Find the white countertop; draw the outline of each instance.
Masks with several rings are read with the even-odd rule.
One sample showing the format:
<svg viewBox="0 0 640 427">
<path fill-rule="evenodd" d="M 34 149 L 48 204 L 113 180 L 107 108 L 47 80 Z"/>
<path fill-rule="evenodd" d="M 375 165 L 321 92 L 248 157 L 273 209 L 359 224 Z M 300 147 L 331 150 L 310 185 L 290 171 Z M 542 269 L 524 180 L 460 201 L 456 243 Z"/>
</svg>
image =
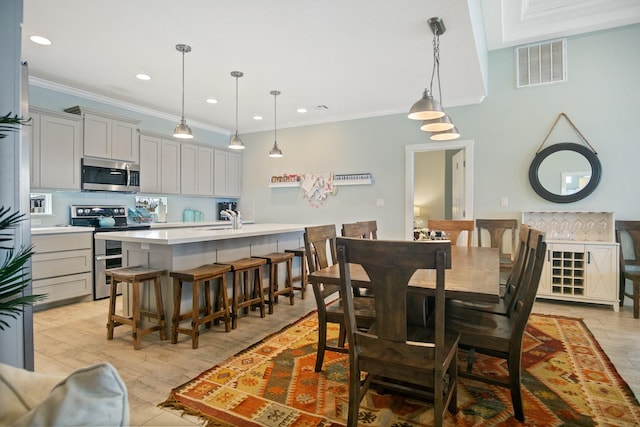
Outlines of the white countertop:
<svg viewBox="0 0 640 427">
<path fill-rule="evenodd" d="M 94 227 L 70 226 L 55 226 L 51 227 L 31 227 L 31 235 L 57 234 L 75 233 L 90 232 L 94 232 Z"/>
<path fill-rule="evenodd" d="M 151 229 L 176 228 L 191 228 L 198 227 L 196 228 L 215 227 L 231 227 L 231 221 L 220 220 L 219 221 L 203 222 L 170 222 L 162 223 L 154 222 L 150 223 Z M 244 224 L 250 224 L 254 221 L 250 220 L 248 221 L 244 221 Z"/>
<path fill-rule="evenodd" d="M 167 245 L 175 245 L 189 243 L 220 240 L 269 235 L 293 232 L 304 232 L 305 224 L 272 224 L 248 224 L 239 229 L 212 227 L 204 225 L 200 228 L 178 228 L 139 230 L 103 233 L 97 232 L 94 239 L 103 240 L 114 240 L 126 242 Z"/>
</svg>

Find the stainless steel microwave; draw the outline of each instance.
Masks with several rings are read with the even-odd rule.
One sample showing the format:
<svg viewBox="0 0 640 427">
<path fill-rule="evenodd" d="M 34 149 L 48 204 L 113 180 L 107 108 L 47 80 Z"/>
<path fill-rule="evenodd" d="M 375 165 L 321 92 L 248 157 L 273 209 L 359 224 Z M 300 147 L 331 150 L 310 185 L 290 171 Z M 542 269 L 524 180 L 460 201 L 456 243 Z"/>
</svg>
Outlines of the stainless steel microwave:
<svg viewBox="0 0 640 427">
<path fill-rule="evenodd" d="M 140 168 L 138 164 L 108 160 L 88 158 L 83 158 L 81 164 L 81 189 L 84 191 L 102 191 L 125 192 L 138 192 L 140 189 Z"/>
</svg>

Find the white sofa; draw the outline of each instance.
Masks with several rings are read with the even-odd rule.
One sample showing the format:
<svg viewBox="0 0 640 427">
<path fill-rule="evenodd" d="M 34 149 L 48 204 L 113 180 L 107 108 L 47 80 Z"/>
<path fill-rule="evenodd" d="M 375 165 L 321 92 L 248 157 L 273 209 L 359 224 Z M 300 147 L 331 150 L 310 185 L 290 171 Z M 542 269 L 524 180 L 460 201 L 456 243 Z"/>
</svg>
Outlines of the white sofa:
<svg viewBox="0 0 640 427">
<path fill-rule="evenodd" d="M 113 366 L 105 362 L 79 369 L 64 377 L 32 372 L 0 363 L 0 426 L 127 426 L 129 422 L 129 406 L 126 386 Z"/>
</svg>

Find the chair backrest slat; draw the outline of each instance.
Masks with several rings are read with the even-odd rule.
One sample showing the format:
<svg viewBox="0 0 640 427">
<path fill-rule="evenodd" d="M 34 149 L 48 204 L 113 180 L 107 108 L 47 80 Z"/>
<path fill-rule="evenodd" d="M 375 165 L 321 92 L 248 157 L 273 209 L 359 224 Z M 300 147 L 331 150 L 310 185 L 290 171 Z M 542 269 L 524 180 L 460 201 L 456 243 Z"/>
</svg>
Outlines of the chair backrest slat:
<svg viewBox="0 0 640 427">
<path fill-rule="evenodd" d="M 472 238 L 472 234 L 475 227 L 474 220 L 428 220 L 428 226 L 431 231 L 443 231 L 449 234 L 452 245 L 456 245 L 461 232 L 466 231 L 467 235 L 467 241 L 466 246 L 471 248 Z"/>
<path fill-rule="evenodd" d="M 499 249 L 501 258 L 509 259 L 513 260 L 516 249 L 517 241 L 516 243 L 518 225 L 518 221 L 515 219 L 476 219 L 477 234 L 478 246 L 483 246 L 482 240 L 483 234 L 483 230 L 487 230 L 490 236 L 489 243 L 490 247 Z M 510 252 L 506 252 L 505 247 L 505 235 L 508 231 L 510 232 L 511 242 Z"/>
<path fill-rule="evenodd" d="M 429 269 L 436 270 L 435 322 L 436 326 L 434 345 L 436 354 L 444 348 L 444 316 L 445 298 L 444 281 L 446 268 L 451 268 L 451 242 L 424 242 L 379 240 L 338 237 L 337 242 L 338 259 L 340 263 L 341 286 L 345 315 L 351 320 L 346 322 L 348 335 L 354 340 L 362 355 L 371 355 L 378 354 L 382 348 L 394 347 L 397 351 L 407 355 L 424 350 L 416 350 L 417 346 L 407 344 L 407 294 L 409 281 L 417 269 Z M 376 317 L 375 321 L 377 337 L 373 340 L 370 335 L 361 333 L 348 326 L 356 324 L 353 304 L 352 287 L 348 263 L 361 264 L 369 277 L 371 290 L 374 296 Z"/>
</svg>

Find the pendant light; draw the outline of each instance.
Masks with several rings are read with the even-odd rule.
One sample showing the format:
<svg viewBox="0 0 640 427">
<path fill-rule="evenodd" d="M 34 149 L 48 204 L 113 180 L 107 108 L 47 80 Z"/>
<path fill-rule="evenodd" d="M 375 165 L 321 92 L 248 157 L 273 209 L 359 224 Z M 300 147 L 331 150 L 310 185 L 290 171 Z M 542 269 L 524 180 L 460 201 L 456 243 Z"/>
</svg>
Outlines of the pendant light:
<svg viewBox="0 0 640 427">
<path fill-rule="evenodd" d="M 440 80 L 440 47 L 439 38 L 446 30 L 443 20 L 438 17 L 433 17 L 428 20 L 428 24 L 434 35 L 433 42 L 433 67 L 429 90 L 424 90 L 423 97 L 414 104 L 411 108 L 408 117 L 415 120 L 423 120 L 420 129 L 424 131 L 433 132 L 431 140 L 445 140 L 458 138 L 460 135 L 457 131 L 452 121 L 445 113 L 442 108 L 442 96 Z M 436 77 L 439 96 L 439 102 L 433 99 L 433 84 Z"/>
<path fill-rule="evenodd" d="M 191 51 L 191 47 L 187 45 L 183 44 L 176 45 L 176 50 L 182 53 L 182 112 L 181 119 L 178 125 L 175 127 L 173 136 L 177 138 L 184 139 L 192 139 L 193 137 L 192 130 L 186 123 L 184 115 L 184 57 L 185 53 L 189 53 Z"/>
<path fill-rule="evenodd" d="M 281 94 L 281 91 L 274 90 L 269 93 L 274 96 L 274 144 L 269 153 L 269 157 L 278 158 L 283 157 L 283 153 L 279 148 L 277 142 L 277 113 L 276 102 L 277 96 Z"/>
<path fill-rule="evenodd" d="M 230 75 L 236 79 L 236 114 L 235 129 L 235 133 L 230 140 L 229 147 L 231 149 L 237 150 L 241 150 L 245 149 L 245 145 L 239 135 L 238 130 L 238 78 L 243 77 L 243 73 L 239 71 L 232 71 Z"/>
</svg>

